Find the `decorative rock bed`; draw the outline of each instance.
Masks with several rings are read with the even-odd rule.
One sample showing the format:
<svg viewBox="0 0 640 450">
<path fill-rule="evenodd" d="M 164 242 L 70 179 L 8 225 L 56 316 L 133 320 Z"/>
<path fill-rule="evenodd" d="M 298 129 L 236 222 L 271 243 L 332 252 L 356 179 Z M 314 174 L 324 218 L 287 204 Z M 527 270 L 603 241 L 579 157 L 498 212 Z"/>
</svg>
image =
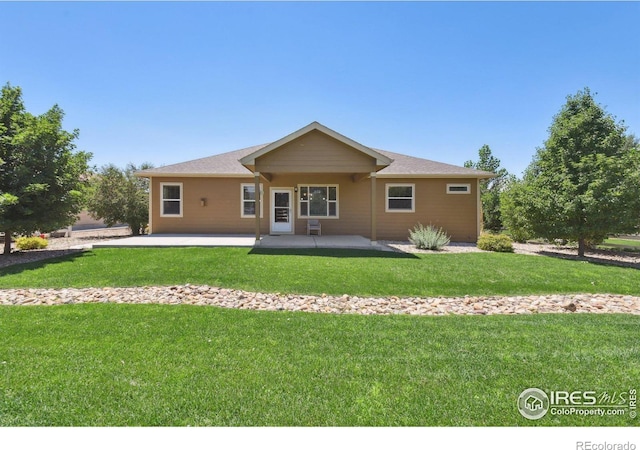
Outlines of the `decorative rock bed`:
<svg viewBox="0 0 640 450">
<path fill-rule="evenodd" d="M 207 286 L 186 284 L 178 286 L 130 288 L 41 289 L 12 289 L 0 290 L 0 305 L 55 305 L 93 303 L 187 305 L 215 306 L 229 308 L 269 311 L 298 311 L 339 314 L 386 315 L 396 314 L 419 315 L 478 315 L 587 312 L 592 313 L 617 313 L 640 314 L 640 297 L 618 295 L 598 294 L 492 297 L 473 297 L 439 298 L 330 296 L 324 295 L 320 296 L 258 293 Z"/>
</svg>

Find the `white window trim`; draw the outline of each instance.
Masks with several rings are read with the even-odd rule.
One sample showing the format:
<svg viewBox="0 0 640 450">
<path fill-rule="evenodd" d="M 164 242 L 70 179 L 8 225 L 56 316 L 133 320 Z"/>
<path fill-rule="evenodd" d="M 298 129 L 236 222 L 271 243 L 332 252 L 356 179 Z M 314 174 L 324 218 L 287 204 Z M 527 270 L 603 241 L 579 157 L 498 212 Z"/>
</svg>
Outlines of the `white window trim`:
<svg viewBox="0 0 640 450">
<path fill-rule="evenodd" d="M 415 213 L 415 199 L 416 197 L 415 184 L 411 183 L 385 183 L 385 212 L 390 213 Z M 390 198 L 392 199 L 399 198 L 407 199 L 409 197 L 393 197 L 389 197 L 389 189 L 392 187 L 412 187 L 411 209 L 397 209 L 389 208 L 389 202 Z"/>
<path fill-rule="evenodd" d="M 460 194 L 464 195 L 471 194 L 471 185 L 469 184 L 451 183 L 453 184 L 447 184 L 446 187 L 446 192 L 447 194 L 460 195 Z M 453 191 L 450 189 L 455 187 L 465 187 L 467 191 Z"/>
<path fill-rule="evenodd" d="M 328 220 L 339 219 L 340 211 L 339 205 L 340 201 L 339 184 L 333 184 L 314 183 L 310 184 L 297 184 L 297 190 L 294 194 L 296 198 L 297 204 L 297 211 L 298 219 L 326 219 Z M 301 215 L 301 206 L 302 202 L 300 199 L 300 191 L 301 187 L 325 187 L 329 188 L 334 187 L 336 188 L 336 198 L 335 202 L 336 206 L 336 216 L 330 216 L 328 215 L 324 216 L 310 216 L 312 215 L 304 216 Z"/>
<path fill-rule="evenodd" d="M 250 215 L 244 214 L 244 202 L 248 200 L 244 200 L 244 188 L 249 186 L 251 187 L 255 187 L 255 183 L 242 183 L 240 187 L 240 206 L 241 218 L 255 218 L 255 214 Z M 260 191 L 259 195 L 263 201 L 260 201 L 260 218 L 263 218 L 264 202 L 263 193 L 263 185 L 261 182 L 259 186 Z M 256 201 L 259 199 L 256 195 Z"/>
<path fill-rule="evenodd" d="M 184 199 L 183 182 L 160 182 L 160 217 L 175 218 L 179 218 L 183 217 L 183 209 Z M 180 199 L 165 199 L 171 201 L 178 201 L 180 206 L 180 210 L 179 214 L 164 214 L 164 200 L 165 202 L 164 193 L 164 186 L 179 186 L 180 190 Z"/>
</svg>

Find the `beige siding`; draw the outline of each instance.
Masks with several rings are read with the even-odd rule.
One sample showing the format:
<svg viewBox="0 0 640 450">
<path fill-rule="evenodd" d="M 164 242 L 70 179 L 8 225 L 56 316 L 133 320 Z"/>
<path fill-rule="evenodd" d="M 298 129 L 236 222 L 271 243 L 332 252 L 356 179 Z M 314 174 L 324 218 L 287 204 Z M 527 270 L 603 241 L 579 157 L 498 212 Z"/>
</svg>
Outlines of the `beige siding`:
<svg viewBox="0 0 640 450">
<path fill-rule="evenodd" d="M 477 199 L 475 179 L 398 179 L 377 178 L 377 240 L 408 240 L 408 230 L 419 223 L 441 227 L 451 236 L 453 241 L 475 242 L 477 235 Z M 255 218 L 241 218 L 241 183 L 253 183 L 253 178 L 152 178 L 152 233 L 233 233 L 254 234 Z M 371 218 L 370 213 L 370 193 L 371 181 L 367 178 L 354 182 L 350 175 L 330 174 L 274 174 L 270 182 L 262 180 L 264 196 L 264 214 L 261 220 L 261 234 L 268 234 L 270 225 L 270 188 L 297 188 L 300 184 L 338 185 L 338 218 L 321 218 L 322 232 L 327 235 L 352 234 L 370 237 Z M 385 212 L 386 188 L 387 183 L 410 183 L 415 185 L 415 213 Z M 179 218 L 160 217 L 160 194 L 159 187 L 161 182 L 179 182 L 183 184 L 183 216 Z M 298 203 L 298 193 L 294 193 L 295 234 L 306 234 L 306 218 L 299 218 Z M 460 183 L 471 184 L 471 194 L 446 194 L 446 183 Z M 201 206 L 200 198 L 206 198 L 206 206 Z"/>
<path fill-rule="evenodd" d="M 299 184 L 308 185 L 338 185 L 338 218 L 321 218 L 322 233 L 328 235 L 353 234 L 370 236 L 370 183 L 368 179 L 354 184 L 350 176 L 331 174 L 315 174 L 299 175 L 275 175 L 271 182 L 271 186 L 278 187 L 290 187 L 297 188 Z M 296 198 L 295 205 L 295 234 L 306 234 L 306 228 L 307 218 L 299 218 L 298 203 L 299 192 L 293 194 Z"/>
<path fill-rule="evenodd" d="M 375 170 L 375 159 L 363 153 L 316 130 L 308 133 L 256 159 L 255 170 L 259 172 L 276 173 L 369 173 Z"/>
<path fill-rule="evenodd" d="M 166 178 L 152 178 L 152 233 L 208 233 L 251 234 L 255 233 L 255 218 L 241 218 L 241 184 L 254 182 L 253 178 Z M 162 182 L 169 183 L 178 182 L 183 184 L 183 217 L 160 217 L 160 186 Z M 268 197 L 266 200 L 261 227 L 263 233 L 268 233 L 269 228 L 268 219 Z M 206 206 L 201 206 L 200 198 L 206 198 Z"/>
<path fill-rule="evenodd" d="M 377 183 L 378 209 L 377 213 L 378 233 L 378 240 L 400 239 L 407 240 L 409 231 L 418 223 L 440 227 L 450 235 L 453 241 L 468 242 L 475 242 L 477 238 L 477 196 L 475 191 L 476 179 L 398 179 L 378 178 Z M 386 192 L 386 184 L 409 183 L 415 184 L 415 212 L 411 213 L 399 212 L 385 212 Z M 471 184 L 471 194 L 446 194 L 446 183 L 458 183 Z"/>
</svg>

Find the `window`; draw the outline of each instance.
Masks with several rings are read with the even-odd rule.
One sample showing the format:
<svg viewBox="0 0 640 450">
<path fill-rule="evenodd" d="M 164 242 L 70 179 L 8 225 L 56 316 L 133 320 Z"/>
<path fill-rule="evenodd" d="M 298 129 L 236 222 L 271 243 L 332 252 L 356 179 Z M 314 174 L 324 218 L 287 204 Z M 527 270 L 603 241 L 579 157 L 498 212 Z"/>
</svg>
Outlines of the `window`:
<svg viewBox="0 0 640 450">
<path fill-rule="evenodd" d="M 246 218 L 255 218 L 256 205 L 255 184 L 241 184 L 241 217 Z M 263 206 L 264 202 L 260 202 L 260 217 L 263 217 Z M 262 184 L 260 184 L 260 191 L 262 192 L 263 188 Z"/>
<path fill-rule="evenodd" d="M 182 217 L 183 212 L 182 191 L 183 186 L 182 183 L 160 183 L 161 199 L 161 217 Z"/>
<path fill-rule="evenodd" d="M 386 212 L 415 212 L 415 184 L 386 184 Z"/>
<path fill-rule="evenodd" d="M 470 194 L 471 190 L 470 188 L 470 184 L 447 184 L 447 194 Z"/>
<path fill-rule="evenodd" d="M 307 218 L 338 217 L 338 185 L 327 185 L 325 186 L 299 186 L 299 216 Z"/>
</svg>

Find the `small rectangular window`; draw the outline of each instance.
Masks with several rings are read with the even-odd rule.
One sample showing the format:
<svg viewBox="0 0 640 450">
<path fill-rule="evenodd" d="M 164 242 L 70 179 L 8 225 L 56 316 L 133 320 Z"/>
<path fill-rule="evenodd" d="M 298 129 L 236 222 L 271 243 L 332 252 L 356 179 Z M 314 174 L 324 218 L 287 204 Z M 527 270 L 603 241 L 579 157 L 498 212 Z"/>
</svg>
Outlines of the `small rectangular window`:
<svg viewBox="0 0 640 450">
<path fill-rule="evenodd" d="M 246 218 L 255 218 L 256 205 L 255 184 L 250 184 L 241 184 L 241 217 Z M 260 202 L 260 217 L 263 217 L 263 202 Z M 263 188 L 261 183 L 260 187 L 261 193 Z"/>
<path fill-rule="evenodd" d="M 470 194 L 471 190 L 471 185 L 469 184 L 447 184 L 447 194 Z"/>
<path fill-rule="evenodd" d="M 182 193 L 183 187 L 182 183 L 160 183 L 161 199 L 161 217 L 182 217 L 183 213 L 183 204 Z"/>
<path fill-rule="evenodd" d="M 386 184 L 386 212 L 415 212 L 415 184 Z"/>
</svg>

